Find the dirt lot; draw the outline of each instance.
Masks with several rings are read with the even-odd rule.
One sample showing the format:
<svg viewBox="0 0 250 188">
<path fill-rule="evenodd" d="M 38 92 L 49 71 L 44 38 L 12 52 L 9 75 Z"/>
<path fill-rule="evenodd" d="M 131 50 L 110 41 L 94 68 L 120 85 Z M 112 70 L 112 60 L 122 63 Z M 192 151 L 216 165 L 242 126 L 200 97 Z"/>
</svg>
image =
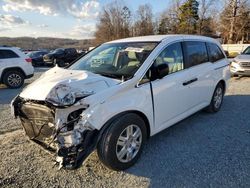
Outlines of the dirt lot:
<svg viewBox="0 0 250 188">
<path fill-rule="evenodd" d="M 116 172 L 108 169 L 100 163 L 95 152 L 91 156 L 80 169 L 73 171 L 58 170 L 53 164 L 54 157 L 49 155 L 27 139 L 24 135 L 19 125 L 10 116 L 9 102 L 21 90 L 0 89 L 0 154 L 1 158 L 0 167 L 0 187 L 250 187 L 250 117 L 249 113 L 250 101 L 250 78 L 240 78 L 242 79 L 233 78 L 230 82 L 230 87 L 226 95 L 223 106 L 220 112 L 216 114 L 208 114 L 204 112 L 199 112 L 194 115 L 151 138 L 147 143 L 141 158 L 135 166 L 123 172 Z M 43 70 L 38 68 L 35 79 Z M 27 81 L 28 84 L 32 79 Z"/>
</svg>

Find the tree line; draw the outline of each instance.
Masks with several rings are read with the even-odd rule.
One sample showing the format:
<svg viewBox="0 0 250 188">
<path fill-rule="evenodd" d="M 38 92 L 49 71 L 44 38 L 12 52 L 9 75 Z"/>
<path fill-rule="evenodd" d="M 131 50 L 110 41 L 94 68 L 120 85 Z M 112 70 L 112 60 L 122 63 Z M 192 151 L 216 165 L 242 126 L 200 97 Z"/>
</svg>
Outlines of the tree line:
<svg viewBox="0 0 250 188">
<path fill-rule="evenodd" d="M 57 48 L 71 48 L 82 49 L 87 49 L 91 46 L 93 46 L 94 41 L 91 39 L 78 40 L 70 39 L 53 38 L 43 37 L 38 38 L 24 37 L 11 38 L 5 37 L 0 37 L 0 45 L 14 46 L 27 50 L 33 50 L 44 49 L 53 50 Z"/>
<path fill-rule="evenodd" d="M 115 1 L 108 5 L 104 6 L 98 20 L 97 29 L 94 35 L 95 37 L 95 43 L 98 44 L 108 41 L 123 38 L 129 37 L 150 35 L 159 34 L 195 34 L 221 38 L 225 44 L 226 43 L 250 42 L 250 4 L 249 0 L 226 0 L 222 1 L 214 0 L 175 0 L 169 5 L 161 5 L 167 7 L 163 12 L 156 16 L 153 14 L 151 4 L 146 4 L 140 5 L 136 11 L 132 12 L 124 2 L 119 1 Z"/>
</svg>

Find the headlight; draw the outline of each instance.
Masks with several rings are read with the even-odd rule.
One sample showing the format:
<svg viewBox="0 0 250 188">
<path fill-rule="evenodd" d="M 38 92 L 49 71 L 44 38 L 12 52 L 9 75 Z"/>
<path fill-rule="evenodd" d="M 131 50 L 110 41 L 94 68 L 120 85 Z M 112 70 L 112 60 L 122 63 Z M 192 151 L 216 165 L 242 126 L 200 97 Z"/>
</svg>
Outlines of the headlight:
<svg viewBox="0 0 250 188">
<path fill-rule="evenodd" d="M 47 97 L 46 100 L 48 102 L 56 106 L 68 106 L 73 105 L 76 101 L 77 99 L 81 99 L 90 95 L 94 93 L 90 91 L 80 91 L 76 89 L 71 88 L 69 85 L 64 84 L 60 84 L 55 87 L 54 87 Z"/>
<path fill-rule="evenodd" d="M 71 105 L 75 103 L 75 95 L 74 97 L 73 93 L 71 93 L 67 94 L 64 98 L 61 99 L 61 104 L 63 105 L 67 105 L 65 106 Z"/>
</svg>

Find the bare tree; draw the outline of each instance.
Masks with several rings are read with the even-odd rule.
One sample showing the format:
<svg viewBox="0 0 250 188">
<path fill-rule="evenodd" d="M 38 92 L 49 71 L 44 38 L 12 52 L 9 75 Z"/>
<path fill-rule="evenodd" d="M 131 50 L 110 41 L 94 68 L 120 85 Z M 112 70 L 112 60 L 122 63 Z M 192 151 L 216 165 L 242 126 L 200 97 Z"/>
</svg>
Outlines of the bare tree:
<svg viewBox="0 0 250 188">
<path fill-rule="evenodd" d="M 97 29 L 95 33 L 96 43 L 99 44 L 108 41 L 121 38 L 129 37 L 130 35 L 130 23 L 131 13 L 128 7 L 119 3 L 116 1 L 111 4 L 109 4 L 103 8 L 102 12 L 100 15 L 99 20 L 97 24 Z"/>
<path fill-rule="evenodd" d="M 199 34 L 211 34 L 209 33 L 213 32 L 211 26 L 209 25 L 213 23 L 210 22 L 213 22 L 213 19 L 211 15 L 211 8 L 212 10 L 214 3 L 215 5 L 216 0 L 200 0 L 199 3 L 200 6 L 199 11 L 198 31 Z"/>
<path fill-rule="evenodd" d="M 150 4 L 140 5 L 137 11 L 137 18 L 134 24 L 134 35 L 137 36 L 141 36 L 154 34 L 153 14 L 151 8 Z"/>
<path fill-rule="evenodd" d="M 220 31 L 222 35 L 225 44 L 226 43 L 236 43 L 240 41 L 240 39 L 243 43 L 245 39 L 249 40 L 250 26 L 250 2 L 247 0 L 241 0 L 243 1 L 235 0 L 227 0 L 227 1 L 222 12 L 220 16 Z"/>
</svg>

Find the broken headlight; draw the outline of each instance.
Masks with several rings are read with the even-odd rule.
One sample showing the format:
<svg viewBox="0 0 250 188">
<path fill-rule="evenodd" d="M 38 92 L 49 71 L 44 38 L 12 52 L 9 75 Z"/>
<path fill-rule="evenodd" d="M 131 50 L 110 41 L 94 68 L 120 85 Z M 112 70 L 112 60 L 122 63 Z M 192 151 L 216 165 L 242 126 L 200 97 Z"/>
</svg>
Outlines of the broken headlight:
<svg viewBox="0 0 250 188">
<path fill-rule="evenodd" d="M 91 91 L 79 91 L 81 90 L 71 88 L 69 85 L 65 84 L 60 84 L 56 86 L 55 86 L 52 90 L 48 95 L 46 99 L 46 101 L 56 106 L 68 106 L 72 105 L 78 100 L 93 94 L 93 92 Z"/>
</svg>

